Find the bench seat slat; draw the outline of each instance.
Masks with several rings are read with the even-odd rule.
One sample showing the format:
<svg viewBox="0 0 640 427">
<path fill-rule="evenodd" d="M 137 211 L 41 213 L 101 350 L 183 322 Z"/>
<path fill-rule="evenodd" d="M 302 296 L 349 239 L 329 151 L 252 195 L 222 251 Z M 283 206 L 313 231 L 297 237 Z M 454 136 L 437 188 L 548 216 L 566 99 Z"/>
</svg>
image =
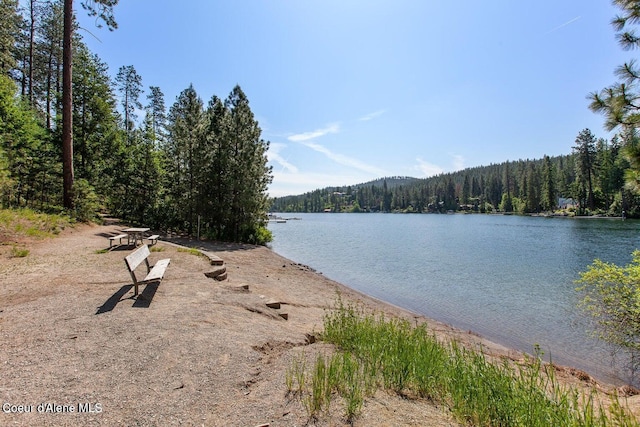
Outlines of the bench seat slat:
<svg viewBox="0 0 640 427">
<path fill-rule="evenodd" d="M 143 282 L 148 282 L 162 279 L 164 275 L 166 269 L 170 262 L 170 259 L 162 259 L 157 262 L 148 274 L 143 280 Z"/>
</svg>

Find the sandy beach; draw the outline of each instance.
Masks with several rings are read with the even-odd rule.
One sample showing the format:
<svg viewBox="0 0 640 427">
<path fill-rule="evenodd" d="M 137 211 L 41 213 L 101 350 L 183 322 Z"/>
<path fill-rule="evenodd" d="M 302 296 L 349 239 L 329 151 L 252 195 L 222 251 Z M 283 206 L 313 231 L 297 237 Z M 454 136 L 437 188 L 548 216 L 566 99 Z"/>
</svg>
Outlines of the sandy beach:
<svg viewBox="0 0 640 427">
<path fill-rule="evenodd" d="M 300 400 L 286 394 L 285 373 L 295 360 L 304 357 L 311 361 L 320 353 L 330 354 L 332 347 L 315 339 L 322 329 L 324 312 L 334 307 L 337 296 L 386 315 L 403 317 L 417 323 L 426 322 L 442 340 L 454 338 L 473 347 L 483 346 L 492 356 L 520 360 L 519 353 L 360 294 L 308 268 L 281 257 L 268 248 L 245 245 L 206 243 L 163 236 L 150 256 L 151 264 L 160 259 L 172 259 L 162 283 L 141 288 L 144 299 L 133 299 L 132 281 L 122 259 L 132 251 L 126 245 L 107 251 L 109 238 L 124 227 L 115 225 L 78 225 L 51 239 L 22 242 L 31 253 L 23 258 L 12 257 L 10 244 L 0 245 L 0 386 L 0 425 L 120 426 L 257 426 L 346 425 L 338 398 L 325 416 L 311 422 Z M 412 400 L 381 391 L 365 401 L 363 412 L 354 425 L 401 426 L 457 426 L 444 407 L 437 407 L 426 401 Z M 196 247 L 223 259 L 228 278 L 219 282 L 204 275 L 216 268 L 206 259 L 182 248 Z M 560 378 L 569 383 L 609 390 L 613 387 L 596 383 L 588 375 L 558 367 Z M 638 404 L 633 396 L 629 401 L 632 407 Z M 275 302 L 280 308 L 266 306 Z"/>
</svg>

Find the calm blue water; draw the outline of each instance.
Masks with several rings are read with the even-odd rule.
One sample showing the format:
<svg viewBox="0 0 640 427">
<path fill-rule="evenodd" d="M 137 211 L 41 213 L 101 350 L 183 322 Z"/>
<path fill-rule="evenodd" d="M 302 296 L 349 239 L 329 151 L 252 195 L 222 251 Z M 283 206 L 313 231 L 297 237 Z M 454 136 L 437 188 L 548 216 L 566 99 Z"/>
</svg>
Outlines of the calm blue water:
<svg viewBox="0 0 640 427">
<path fill-rule="evenodd" d="M 640 222 L 600 219 L 569 219 L 490 215 L 310 214 L 294 214 L 302 220 L 268 224 L 275 237 L 271 245 L 274 251 L 292 260 L 311 266 L 330 278 L 372 296 L 465 330 L 470 330 L 501 344 L 528 352 L 537 344 L 557 363 L 582 369 L 601 379 L 612 380 L 624 378 L 624 373 L 613 366 L 608 348 L 588 335 L 588 319 L 576 308 L 579 298 L 574 281 L 595 258 L 623 265 L 631 261 L 631 252 L 640 246 Z"/>
</svg>

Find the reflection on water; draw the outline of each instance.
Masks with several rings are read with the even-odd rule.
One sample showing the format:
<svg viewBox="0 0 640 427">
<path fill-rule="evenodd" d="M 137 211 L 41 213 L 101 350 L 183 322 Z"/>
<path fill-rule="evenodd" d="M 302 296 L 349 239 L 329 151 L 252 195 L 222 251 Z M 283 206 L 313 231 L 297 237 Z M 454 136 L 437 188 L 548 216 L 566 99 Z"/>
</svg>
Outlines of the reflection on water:
<svg viewBox="0 0 640 427">
<path fill-rule="evenodd" d="M 608 348 L 588 336 L 588 320 L 576 307 L 579 297 L 575 290 L 574 279 L 596 258 L 622 265 L 630 261 L 632 251 L 640 246 L 637 230 L 640 223 L 628 220 L 542 218 L 494 215 L 404 215 L 382 214 L 295 214 L 302 220 L 268 224 L 275 237 L 271 247 L 281 255 L 313 267 L 331 278 L 370 295 L 466 330 L 471 330 L 502 344 L 528 352 L 537 344 L 557 363 L 584 369 L 599 378 L 611 380 L 623 375 L 611 366 Z"/>
</svg>

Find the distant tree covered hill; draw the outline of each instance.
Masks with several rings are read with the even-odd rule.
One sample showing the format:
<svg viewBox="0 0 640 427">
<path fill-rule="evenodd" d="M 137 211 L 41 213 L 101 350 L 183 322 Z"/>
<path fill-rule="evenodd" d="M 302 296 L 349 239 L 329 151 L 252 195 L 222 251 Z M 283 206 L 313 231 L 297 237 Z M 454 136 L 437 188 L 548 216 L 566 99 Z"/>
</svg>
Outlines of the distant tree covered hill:
<svg viewBox="0 0 640 427">
<path fill-rule="evenodd" d="M 422 179 L 407 177 L 382 178 L 366 183 L 340 187 L 327 187 L 300 195 L 275 198 L 270 210 L 280 212 L 426 212 L 441 213 L 452 211 L 533 213 L 550 212 L 562 207 L 568 208 L 580 215 L 599 214 L 619 216 L 624 209 L 628 216 L 640 216 L 640 201 L 624 188 L 624 173 L 629 167 L 616 138 L 610 143 L 602 139 L 597 139 L 586 129 L 579 134 L 572 154 L 553 157 L 545 156 L 541 159 L 511 161 L 466 169 Z M 559 206 L 559 200 L 563 200 L 563 206 Z"/>
</svg>

